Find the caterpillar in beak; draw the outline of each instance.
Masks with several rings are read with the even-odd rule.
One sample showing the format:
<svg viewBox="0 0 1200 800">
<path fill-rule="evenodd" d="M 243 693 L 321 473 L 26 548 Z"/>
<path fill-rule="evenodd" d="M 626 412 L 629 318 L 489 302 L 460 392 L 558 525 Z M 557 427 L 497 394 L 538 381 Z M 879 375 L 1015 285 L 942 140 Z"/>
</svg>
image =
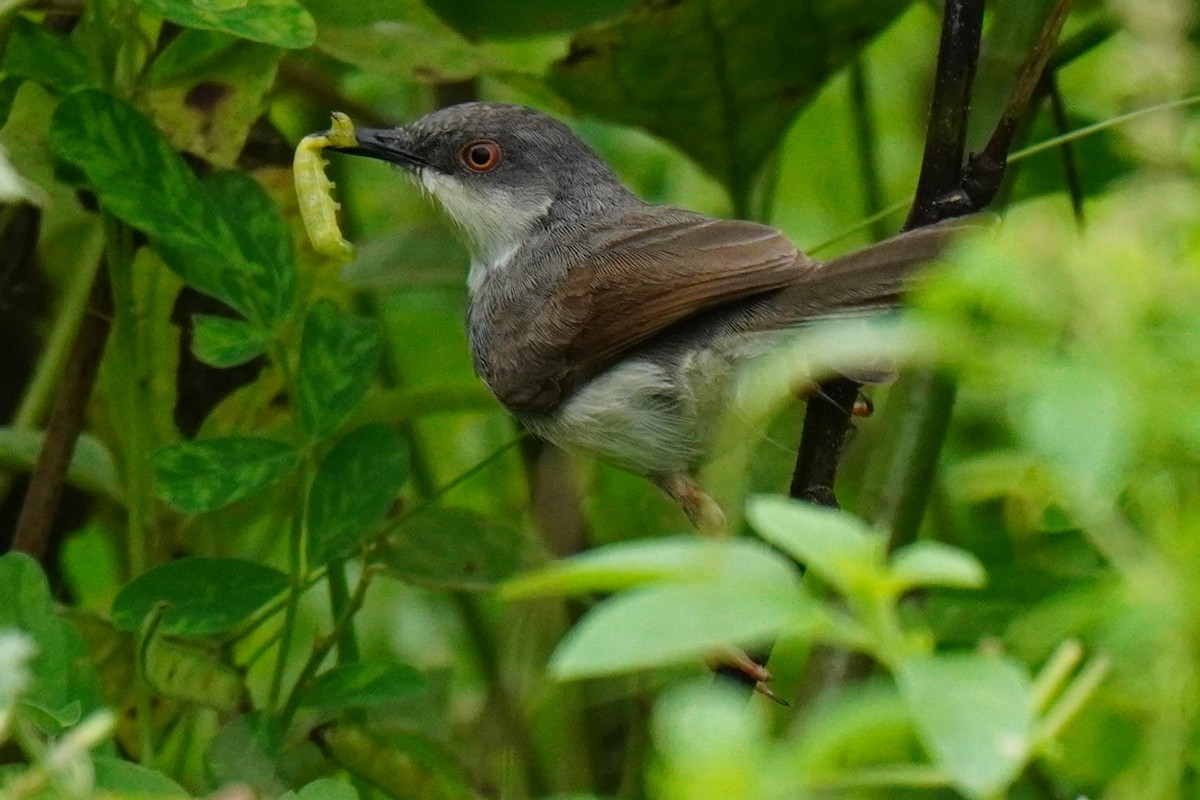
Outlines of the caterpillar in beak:
<svg viewBox="0 0 1200 800">
<path fill-rule="evenodd" d="M 342 235 L 337 218 L 337 212 L 341 205 L 332 196 L 335 185 L 325 174 L 327 163 L 322 157 L 322 150 L 327 147 L 351 147 L 357 145 L 354 126 L 348 115 L 333 111 L 330 131 L 308 135 L 299 143 L 294 156 L 294 180 L 302 220 L 313 248 L 321 254 L 346 261 L 353 257 L 353 246 Z"/>
</svg>

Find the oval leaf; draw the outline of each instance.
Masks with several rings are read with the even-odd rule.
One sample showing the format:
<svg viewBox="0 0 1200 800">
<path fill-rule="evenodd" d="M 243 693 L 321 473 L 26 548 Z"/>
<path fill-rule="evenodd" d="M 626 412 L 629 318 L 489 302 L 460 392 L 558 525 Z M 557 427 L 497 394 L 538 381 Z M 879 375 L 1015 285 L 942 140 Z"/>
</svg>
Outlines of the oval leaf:
<svg viewBox="0 0 1200 800">
<path fill-rule="evenodd" d="M 902 589 L 920 586 L 942 586 L 960 588 L 979 588 L 986 582 L 986 575 L 983 565 L 971 554 L 958 548 L 938 542 L 928 541 L 915 543 L 897 550 L 889 563 L 891 575 Z"/>
<path fill-rule="evenodd" d="M 92 757 L 95 779 L 95 787 L 120 796 L 152 797 L 158 800 L 169 798 L 187 798 L 191 796 L 174 781 L 162 773 L 123 759 L 110 756 L 96 755 Z"/>
<path fill-rule="evenodd" d="M 145 572 L 123 587 L 113 602 L 113 623 L 119 630 L 138 631 L 146 618 L 161 603 L 166 605 L 161 622 L 161 631 L 180 636 L 205 636 L 224 632 L 245 621 L 252 614 L 287 588 L 288 578 L 282 572 L 267 566 L 239 559 L 200 557 L 189 557 L 172 562 Z"/>
<path fill-rule="evenodd" d="M 312 559 L 319 561 L 348 555 L 378 528 L 386 516 L 408 475 L 408 453 L 404 439 L 386 426 L 375 424 L 356 429 L 345 435 L 321 461 L 309 493 L 308 510 L 308 527 Z"/>
<path fill-rule="evenodd" d="M 1019 774 L 1030 754 L 1034 709 L 1030 679 L 1020 664 L 1007 657 L 975 653 L 943 654 L 911 659 L 903 663 L 897 674 L 898 683 L 922 740 L 937 764 L 950 775 L 955 787 L 970 797 L 995 797 Z"/>
<path fill-rule="evenodd" d="M 199 360 L 212 366 L 226 368 L 240 365 L 262 354 L 267 344 L 268 332 L 241 320 L 209 315 L 194 315 L 193 320 L 193 335 L 192 350 Z"/>
<path fill-rule="evenodd" d="M 844 591 L 850 589 L 864 577 L 881 577 L 886 540 L 860 520 L 843 511 L 818 507 L 787 498 L 774 496 L 760 496 L 749 499 L 746 518 L 762 538 L 786 552 L 818 576 Z"/>
<path fill-rule="evenodd" d="M 380 555 L 390 574 L 400 580 L 432 588 L 477 591 L 486 591 L 519 569 L 525 549 L 525 541 L 518 531 L 487 520 L 474 512 L 462 508 L 436 507 L 427 509 L 405 520 L 388 536 L 380 550 Z"/>
<path fill-rule="evenodd" d="M 252 495 L 279 481 L 292 469 L 298 455 L 291 446 L 274 440 L 246 437 L 222 437 L 174 444 L 161 448 L 155 455 L 156 487 L 160 497 L 179 510 L 186 512 L 211 511 Z"/>
<path fill-rule="evenodd" d="M 356 662 L 337 666 L 318 676 L 302 699 L 302 706 L 320 708 L 325 711 L 335 711 L 393 704 L 407 700 L 429 688 L 429 681 L 415 668 L 406 664 L 392 663 L 370 663 Z"/>
<path fill-rule="evenodd" d="M 787 580 L 795 570 L 755 541 L 737 539 L 716 541 L 690 536 L 625 542 L 600 547 L 560 561 L 546 568 L 517 577 L 504 585 L 501 594 L 504 599 L 610 592 L 651 582 L 717 580 L 724 575 L 735 580 Z"/>
<path fill-rule="evenodd" d="M 694 585 L 688 584 L 647 587 L 606 600 L 587 613 L 564 638 L 553 655 L 549 670 L 558 679 L 573 679 L 621 673 L 640 669 L 686 663 L 731 645 L 747 646 L 767 642 L 786 631 L 793 632 L 804 626 L 806 618 L 815 623 L 815 611 L 795 583 L 778 585 L 720 582 Z"/>
<path fill-rule="evenodd" d="M 356 407 L 369 386 L 380 352 L 379 338 L 374 324 L 370 321 L 344 312 L 327 299 L 312 306 L 305 320 L 299 362 L 297 402 L 301 421 L 312 437 L 319 438 L 333 431 Z"/>
</svg>

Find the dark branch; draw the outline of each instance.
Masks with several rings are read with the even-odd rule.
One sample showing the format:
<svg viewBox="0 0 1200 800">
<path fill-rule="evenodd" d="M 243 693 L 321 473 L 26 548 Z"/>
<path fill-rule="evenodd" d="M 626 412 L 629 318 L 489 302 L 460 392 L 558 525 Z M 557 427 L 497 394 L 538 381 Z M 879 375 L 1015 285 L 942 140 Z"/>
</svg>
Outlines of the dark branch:
<svg viewBox="0 0 1200 800">
<path fill-rule="evenodd" d="M 112 303 L 107 266 L 102 263 L 94 278 L 84 317 L 72 346 L 66 370 L 54 401 L 40 453 L 28 486 L 13 540 L 12 549 L 27 553 L 40 561 L 48 550 L 52 526 L 61 497 L 70 461 L 83 426 L 85 412 L 96 377 L 110 328 Z"/>
</svg>

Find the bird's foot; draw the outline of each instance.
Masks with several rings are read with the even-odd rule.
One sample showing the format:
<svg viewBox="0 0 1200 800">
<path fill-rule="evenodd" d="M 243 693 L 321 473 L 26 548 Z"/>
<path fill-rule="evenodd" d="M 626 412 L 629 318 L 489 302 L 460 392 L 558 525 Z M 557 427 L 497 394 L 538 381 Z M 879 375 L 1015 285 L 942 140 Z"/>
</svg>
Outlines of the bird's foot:
<svg viewBox="0 0 1200 800">
<path fill-rule="evenodd" d="M 692 524 L 703 534 L 720 534 L 726 531 L 727 524 L 725 515 L 720 507 L 699 485 L 694 478 L 685 474 L 671 473 L 653 477 L 654 482 L 679 505 Z"/>
</svg>

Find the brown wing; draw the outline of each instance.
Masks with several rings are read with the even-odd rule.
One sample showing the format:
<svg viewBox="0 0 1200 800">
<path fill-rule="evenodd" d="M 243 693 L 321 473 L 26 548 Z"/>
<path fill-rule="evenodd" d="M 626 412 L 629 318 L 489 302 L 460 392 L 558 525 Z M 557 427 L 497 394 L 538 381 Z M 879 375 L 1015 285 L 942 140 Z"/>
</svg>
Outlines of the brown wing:
<svg viewBox="0 0 1200 800">
<path fill-rule="evenodd" d="M 569 396 L 575 389 L 619 360 L 623 354 L 674 325 L 707 310 L 795 283 L 817 264 L 800 254 L 788 238 L 776 229 L 750 222 L 716 219 L 654 207 L 635 211 L 613 228 L 636 232 L 612 237 L 594 255 L 573 266 L 531 317 L 507 335 L 508 344 L 519 343 L 512 363 L 485 365 L 488 382 L 501 401 L 515 410 L 529 412 L 547 411 Z"/>
</svg>

